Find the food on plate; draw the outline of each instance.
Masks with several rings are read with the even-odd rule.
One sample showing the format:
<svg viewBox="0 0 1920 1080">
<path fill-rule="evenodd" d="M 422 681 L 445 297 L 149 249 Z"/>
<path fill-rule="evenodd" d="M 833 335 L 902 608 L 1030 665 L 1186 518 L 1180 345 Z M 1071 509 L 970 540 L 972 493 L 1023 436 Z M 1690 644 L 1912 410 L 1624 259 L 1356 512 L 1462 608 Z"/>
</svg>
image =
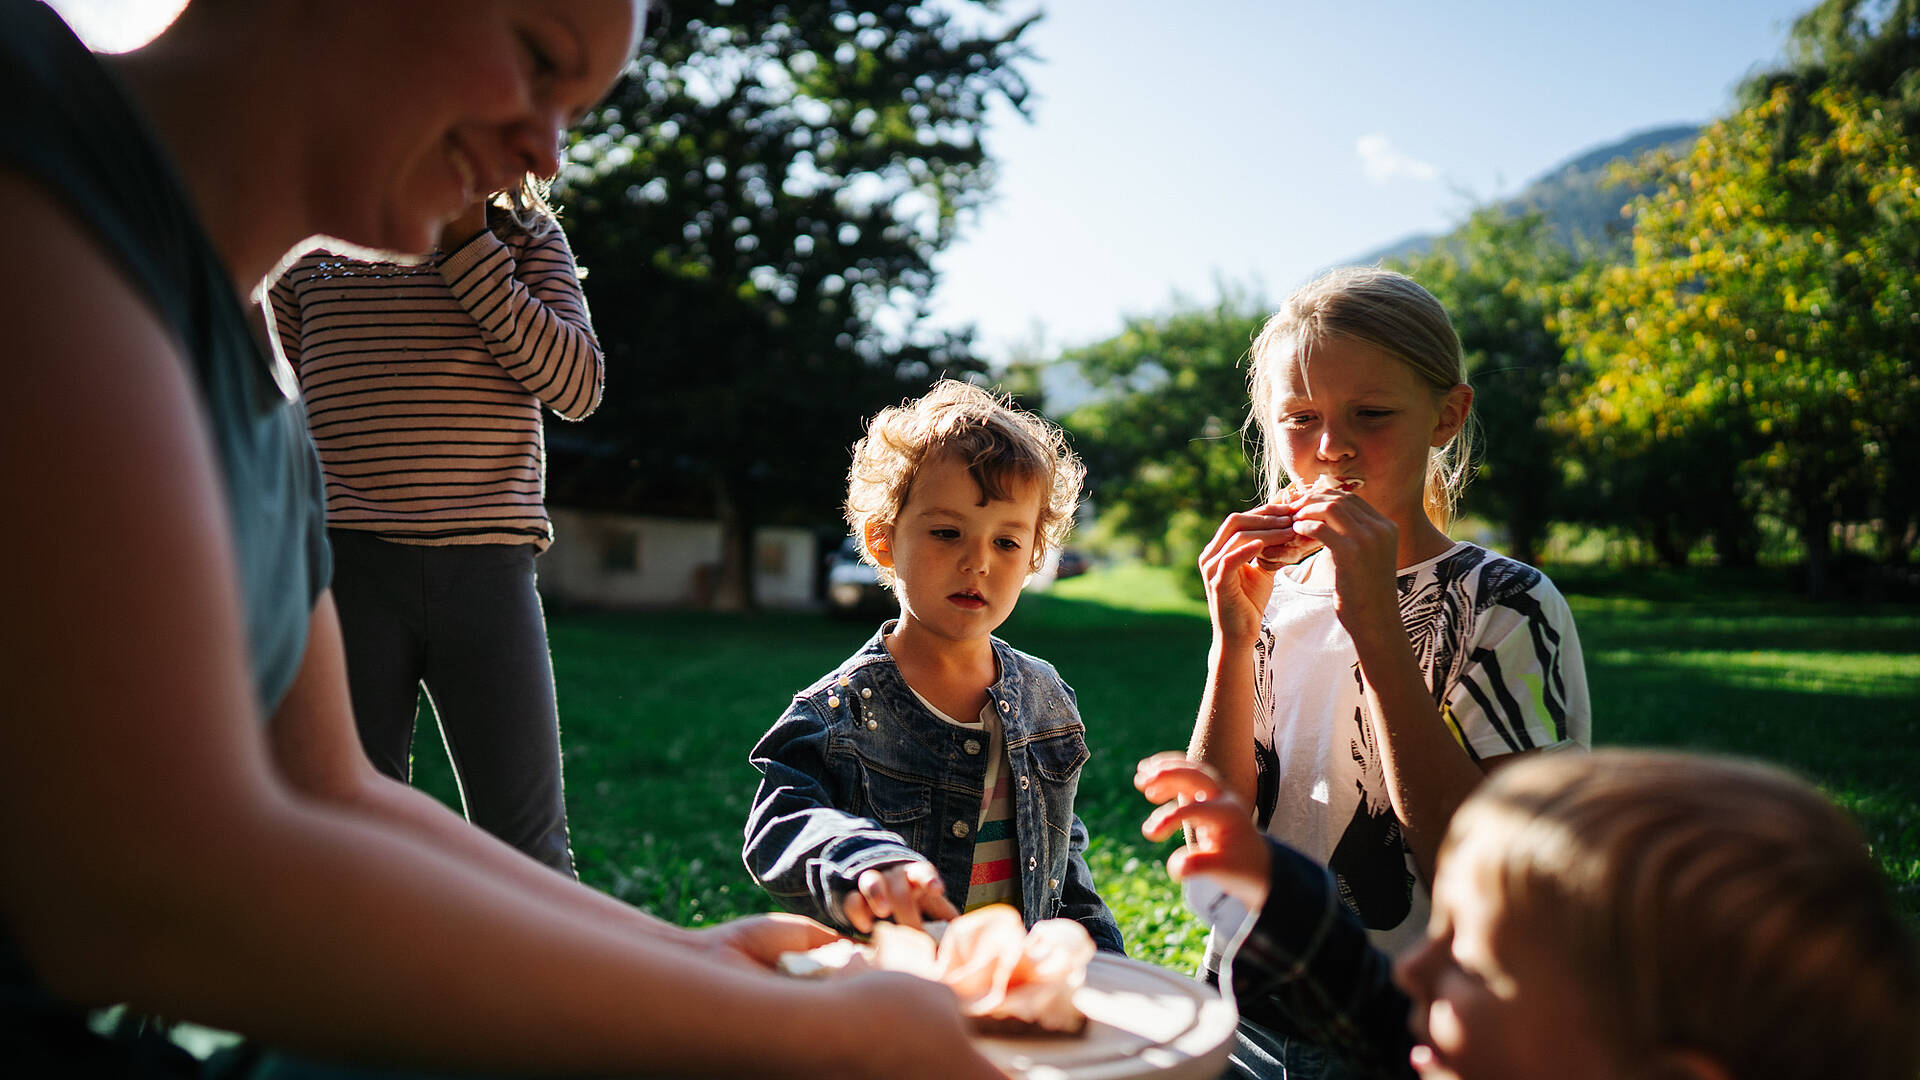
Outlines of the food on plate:
<svg viewBox="0 0 1920 1080">
<path fill-rule="evenodd" d="M 941 982 L 954 991 L 975 1030 L 996 1035 L 1083 1033 L 1087 1018 L 1073 1002 L 1074 994 L 1083 984 L 1096 948 L 1084 927 L 1071 919 L 1046 919 L 1026 930 L 1017 911 L 1007 904 L 995 904 L 972 911 L 944 925 L 930 924 L 939 934 L 938 941 L 927 932 L 886 922 L 878 923 L 867 946 L 841 940 L 807 952 L 784 954 L 779 966 L 790 974 L 822 978 L 873 969 L 903 972 Z"/>
<path fill-rule="evenodd" d="M 1264 570 L 1273 571 L 1299 561 L 1323 546 L 1319 541 L 1296 535 L 1283 543 L 1266 545 L 1255 559 Z M 1311 486 L 1303 486 L 1296 482 L 1286 488 L 1278 502 L 1296 509 L 1311 495 L 1327 491 L 1354 492 L 1363 487 L 1364 479 L 1357 477 L 1337 477 L 1330 474 L 1324 474 L 1315 480 Z"/>
</svg>

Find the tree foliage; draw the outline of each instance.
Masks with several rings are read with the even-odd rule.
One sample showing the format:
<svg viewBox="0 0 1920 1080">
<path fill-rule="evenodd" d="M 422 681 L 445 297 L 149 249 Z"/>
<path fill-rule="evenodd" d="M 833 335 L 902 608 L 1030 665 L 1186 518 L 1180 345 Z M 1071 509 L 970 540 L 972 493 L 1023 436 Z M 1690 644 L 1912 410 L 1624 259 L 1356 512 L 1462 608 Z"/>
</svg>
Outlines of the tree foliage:
<svg viewBox="0 0 1920 1080">
<path fill-rule="evenodd" d="M 952 239 L 959 219 L 987 196 L 994 172 L 982 137 L 993 101 L 1025 109 L 1021 36 L 1030 22 L 1000 19 L 997 0 L 892 3 L 875 0 L 738 0 L 687 5 L 655 36 L 628 77 L 577 132 L 562 179 L 563 219 L 587 275 L 586 290 L 608 358 L 608 398 L 595 418 L 554 438 L 555 492 L 572 499 L 719 515 L 725 538 L 718 601 L 725 607 L 748 602 L 745 539 L 762 521 L 830 521 L 841 496 L 847 452 L 867 414 L 924 389 L 938 375 L 979 372 L 968 335 L 924 328 L 935 254 Z"/>
<path fill-rule="evenodd" d="M 1212 307 L 1182 304 L 1163 317 L 1132 319 L 1120 336 L 1063 354 L 1060 361 L 1075 365 L 1100 394 L 1095 400 L 1072 411 L 1063 420 L 1089 468 L 1089 493 L 1108 528 L 1141 541 L 1150 561 L 1191 569 L 1197 585 L 1196 556 L 1225 513 L 1257 502 L 1259 485 L 1243 444 L 1242 431 L 1247 405 L 1247 376 L 1243 362 L 1266 313 L 1260 299 L 1228 289 Z"/>
<path fill-rule="evenodd" d="M 1747 495 L 1746 513 L 1769 508 L 1798 526 L 1818 590 L 1827 562 L 1835 522 L 1868 522 L 1880 533 L 1885 557 L 1905 562 L 1916 520 L 1911 480 L 1920 414 L 1920 381 L 1912 359 L 1920 340 L 1920 311 L 1912 292 L 1920 266 L 1920 179 L 1913 147 L 1912 69 L 1892 80 L 1899 100 L 1863 87 L 1840 66 L 1763 79 L 1747 105 L 1710 127 L 1689 155 L 1643 166 L 1661 187 L 1637 203 L 1632 262 L 1599 270 L 1588 282 L 1592 295 L 1562 311 L 1561 324 L 1594 372 L 1564 424 L 1594 457 L 1600 449 L 1631 464 L 1664 461 L 1685 491 L 1710 500 L 1729 489 Z M 1860 5 L 1831 2 L 1801 20 L 1799 34 L 1873 25 L 1840 15 Z M 1830 58 L 1877 57 L 1863 69 L 1884 77 L 1884 53 L 1858 42 L 1844 50 L 1824 37 L 1802 51 Z"/>
<path fill-rule="evenodd" d="M 1511 216 L 1491 208 L 1476 213 L 1429 254 L 1412 256 L 1398 267 L 1433 293 L 1448 311 L 1460 340 L 1475 395 L 1473 410 L 1478 436 L 1478 468 L 1463 502 L 1462 511 L 1480 514 L 1505 528 L 1512 556 L 1535 562 L 1551 521 L 1564 519 L 1577 508 L 1559 496 L 1563 489 L 1562 440 L 1548 423 L 1553 404 L 1573 377 L 1565 348 L 1548 327 L 1548 306 L 1574 274 L 1576 260 L 1570 248 L 1554 239 L 1548 222 L 1538 212 Z"/>
</svg>

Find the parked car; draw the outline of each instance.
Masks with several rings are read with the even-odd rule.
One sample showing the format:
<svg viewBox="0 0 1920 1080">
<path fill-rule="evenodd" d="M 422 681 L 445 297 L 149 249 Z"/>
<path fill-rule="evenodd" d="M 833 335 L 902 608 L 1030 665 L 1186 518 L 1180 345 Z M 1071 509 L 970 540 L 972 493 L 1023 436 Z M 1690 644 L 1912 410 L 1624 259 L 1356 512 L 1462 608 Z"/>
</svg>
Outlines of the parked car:
<svg viewBox="0 0 1920 1080">
<path fill-rule="evenodd" d="M 1083 574 L 1090 568 L 1086 557 L 1077 550 L 1063 548 L 1058 557 L 1055 572 L 1055 580 L 1062 580 Z"/>
<path fill-rule="evenodd" d="M 826 600 L 829 613 L 837 617 L 883 616 L 897 610 L 897 602 L 891 590 L 880 583 L 876 568 L 864 560 L 858 542 L 849 535 L 829 557 L 826 580 Z"/>
</svg>

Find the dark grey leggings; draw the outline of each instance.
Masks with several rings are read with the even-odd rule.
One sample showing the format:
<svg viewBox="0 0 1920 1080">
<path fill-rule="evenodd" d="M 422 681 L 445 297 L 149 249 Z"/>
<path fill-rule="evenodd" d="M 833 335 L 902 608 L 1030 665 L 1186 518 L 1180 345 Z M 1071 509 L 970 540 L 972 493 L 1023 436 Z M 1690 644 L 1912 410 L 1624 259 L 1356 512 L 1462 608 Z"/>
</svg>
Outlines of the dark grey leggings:
<svg viewBox="0 0 1920 1080">
<path fill-rule="evenodd" d="M 563 791 L 558 723 L 549 651 L 534 575 L 535 548 L 531 545 L 422 546 L 392 543 L 359 531 L 330 529 L 334 560 L 333 590 L 343 632 L 352 704 L 363 746 L 376 769 L 403 782 L 411 780 L 411 752 L 419 689 L 424 686 L 455 769 L 467 819 L 546 865 L 573 875 Z"/>
</svg>

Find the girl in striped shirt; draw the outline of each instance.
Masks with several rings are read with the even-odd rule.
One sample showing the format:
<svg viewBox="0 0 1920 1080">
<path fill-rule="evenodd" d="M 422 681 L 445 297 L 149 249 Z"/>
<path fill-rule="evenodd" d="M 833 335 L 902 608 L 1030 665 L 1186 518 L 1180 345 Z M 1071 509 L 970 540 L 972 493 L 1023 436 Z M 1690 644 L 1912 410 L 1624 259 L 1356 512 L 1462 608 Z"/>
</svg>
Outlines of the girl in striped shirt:
<svg viewBox="0 0 1920 1080">
<path fill-rule="evenodd" d="M 367 754 L 382 773 L 408 781 L 418 692 L 424 685 L 457 774 L 467 814 L 472 821 L 550 867 L 571 874 L 556 706 L 543 618 L 535 588 L 535 560 L 553 535 L 543 504 L 543 410 L 576 420 L 593 412 L 601 397 L 603 362 L 568 244 L 544 199 L 544 185 L 529 174 L 517 189 L 480 200 L 444 229 L 439 247 L 419 263 L 369 262 L 321 249 L 305 254 L 277 281 L 270 293 L 280 343 L 297 376 L 326 479 L 328 526 L 354 713 Z"/>
</svg>

